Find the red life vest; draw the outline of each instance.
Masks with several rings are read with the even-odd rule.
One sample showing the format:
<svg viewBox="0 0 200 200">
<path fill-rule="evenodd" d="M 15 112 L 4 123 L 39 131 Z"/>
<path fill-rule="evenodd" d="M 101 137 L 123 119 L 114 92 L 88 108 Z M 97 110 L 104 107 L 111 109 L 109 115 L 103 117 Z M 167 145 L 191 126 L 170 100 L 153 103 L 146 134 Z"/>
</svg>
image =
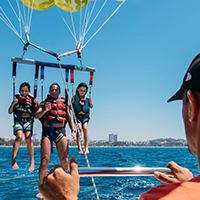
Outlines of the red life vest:
<svg viewBox="0 0 200 200">
<path fill-rule="evenodd" d="M 66 98 L 62 97 L 56 100 L 52 99 L 50 100 L 51 104 L 51 110 L 46 113 L 48 114 L 44 115 L 44 118 L 48 118 L 47 117 L 50 119 L 56 119 L 61 122 L 66 124 L 68 117 L 66 110 L 67 110 L 65 99 Z M 48 99 L 44 100 L 47 101 L 47 100 Z"/>
<path fill-rule="evenodd" d="M 25 96 L 16 95 L 16 98 L 18 98 L 18 103 L 15 105 L 14 110 L 20 113 L 32 113 L 33 109 L 33 100 L 34 98 L 32 96 L 28 95 L 24 97 Z"/>
</svg>

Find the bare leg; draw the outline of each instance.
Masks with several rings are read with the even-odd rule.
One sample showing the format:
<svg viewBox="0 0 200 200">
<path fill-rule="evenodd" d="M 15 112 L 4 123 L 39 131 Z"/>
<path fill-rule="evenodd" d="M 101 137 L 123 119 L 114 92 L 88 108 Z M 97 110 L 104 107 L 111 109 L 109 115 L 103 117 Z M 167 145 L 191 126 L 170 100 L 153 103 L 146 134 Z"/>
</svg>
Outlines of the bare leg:
<svg viewBox="0 0 200 200">
<path fill-rule="evenodd" d="M 30 165 L 28 170 L 31 172 L 34 170 L 34 150 L 33 143 L 31 139 L 31 132 L 29 131 L 27 132 L 25 132 L 25 139 L 27 146 L 30 158 Z"/>
<path fill-rule="evenodd" d="M 59 155 L 60 161 L 61 164 L 64 169 L 64 170 L 68 170 L 69 168 L 68 160 L 69 156 L 69 151 L 66 137 L 63 137 L 56 145 L 57 150 Z"/>
<path fill-rule="evenodd" d="M 86 154 L 89 154 L 88 145 L 89 140 L 88 127 L 88 122 L 85 122 L 82 126 L 84 135 L 85 147 Z"/>
<path fill-rule="evenodd" d="M 13 149 L 11 163 L 13 169 L 17 169 L 19 168 L 16 161 L 16 156 L 21 142 L 23 138 L 23 132 L 20 130 L 16 132 L 16 138 L 13 145 Z"/>
<path fill-rule="evenodd" d="M 47 169 L 50 158 L 50 153 L 51 147 L 49 138 L 45 137 L 43 137 L 41 141 L 41 162 L 39 170 L 39 183 L 41 184 L 43 182 L 43 178 L 47 175 Z M 39 192 L 36 196 L 36 197 L 41 198 L 42 198 L 42 196 Z"/>
<path fill-rule="evenodd" d="M 79 136 L 78 131 L 77 134 L 77 138 L 78 152 L 79 154 L 83 154 L 81 147 L 80 137 Z M 78 123 L 78 127 L 81 135 L 82 131 L 81 123 Z"/>
</svg>

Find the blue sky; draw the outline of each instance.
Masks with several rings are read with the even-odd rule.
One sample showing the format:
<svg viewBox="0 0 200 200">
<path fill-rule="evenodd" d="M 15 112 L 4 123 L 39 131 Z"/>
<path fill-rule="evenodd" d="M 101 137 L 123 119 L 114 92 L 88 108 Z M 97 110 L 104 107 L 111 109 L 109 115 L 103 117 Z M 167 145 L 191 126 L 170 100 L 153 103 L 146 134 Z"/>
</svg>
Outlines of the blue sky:
<svg viewBox="0 0 200 200">
<path fill-rule="evenodd" d="M 181 114 L 181 101 L 179 101 L 168 104 L 167 101 L 176 91 L 180 86 L 184 75 L 193 57 L 199 52 L 200 46 L 199 36 L 200 34 L 200 27 L 198 23 L 200 16 L 199 8 L 200 4 L 198 0 L 189 1 L 173 0 L 166 1 L 154 0 L 150 1 L 144 0 L 127 0 L 120 9 L 104 27 L 88 44 L 82 52 L 83 60 L 83 65 L 88 66 L 95 67 L 97 71 L 94 76 L 94 85 L 92 89 L 92 99 L 95 107 L 91 110 L 91 120 L 89 124 L 89 135 L 91 140 L 108 140 L 108 134 L 113 133 L 118 134 L 118 140 L 131 140 L 135 141 L 159 138 L 185 138 L 184 129 Z M 12 67 L 11 56 L 20 57 L 22 54 L 23 45 L 15 34 L 0 20 L 0 38 L 1 46 L 0 51 L 1 57 L 0 61 L 1 71 L 0 75 L 1 85 L 1 99 L 0 107 L 1 111 L 0 120 L 0 136 L 13 137 L 12 133 L 13 117 L 7 111 L 12 99 Z M 31 28 L 31 40 L 35 43 L 56 52 L 64 52 L 74 48 L 73 39 L 63 22 L 55 6 L 54 8 L 41 12 L 34 11 Z M 30 66 L 19 65 L 17 72 L 17 91 L 21 82 L 30 81 L 33 90 L 34 68 Z M 59 82 L 64 92 L 64 84 L 62 83 L 60 71 L 53 69 L 48 69 L 45 71 L 44 96 L 46 96 L 51 82 Z M 47 62 L 57 62 L 56 59 L 31 47 L 30 46 L 24 58 L 43 60 Z M 89 82 L 89 74 L 82 72 L 77 72 L 75 75 L 75 88 L 79 82 Z M 70 56 L 61 58 L 61 63 L 68 64 L 80 64 L 75 54 Z M 109 0 L 109 5 L 104 8 L 105 14 L 110 13 L 120 4 L 113 0 Z M 39 139 L 41 127 L 40 123 L 36 121 L 35 126 Z M 0 3 L 4 10 L 9 10 L 6 1 Z M 38 98 L 41 102 L 39 86 Z M 103 20 L 104 17 L 99 16 L 98 20 Z M 70 133 L 68 130 L 67 136 L 69 139 Z"/>
</svg>

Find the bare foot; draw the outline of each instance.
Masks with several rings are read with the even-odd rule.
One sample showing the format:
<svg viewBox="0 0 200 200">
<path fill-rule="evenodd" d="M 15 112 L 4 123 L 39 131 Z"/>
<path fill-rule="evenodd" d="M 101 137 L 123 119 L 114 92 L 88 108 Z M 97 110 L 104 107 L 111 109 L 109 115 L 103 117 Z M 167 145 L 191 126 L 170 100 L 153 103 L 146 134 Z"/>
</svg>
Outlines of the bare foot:
<svg viewBox="0 0 200 200">
<path fill-rule="evenodd" d="M 41 193 L 39 193 L 35 196 L 38 198 L 43 198 Z"/>
<path fill-rule="evenodd" d="M 86 150 L 86 154 L 89 154 L 89 150 L 87 148 Z"/>
<path fill-rule="evenodd" d="M 16 158 L 11 160 L 11 164 L 13 169 L 18 169 L 19 168 L 16 161 Z"/>
<path fill-rule="evenodd" d="M 35 162 L 31 163 L 28 170 L 31 172 L 34 170 L 34 163 Z"/>
<path fill-rule="evenodd" d="M 83 154 L 82 150 L 79 150 L 78 152 L 79 154 Z"/>
</svg>

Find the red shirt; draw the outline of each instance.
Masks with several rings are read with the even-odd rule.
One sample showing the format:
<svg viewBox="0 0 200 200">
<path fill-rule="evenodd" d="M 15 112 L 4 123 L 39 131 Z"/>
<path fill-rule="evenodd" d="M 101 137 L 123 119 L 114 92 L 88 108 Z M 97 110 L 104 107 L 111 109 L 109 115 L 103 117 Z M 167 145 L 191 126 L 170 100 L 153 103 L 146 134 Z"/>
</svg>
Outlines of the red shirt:
<svg viewBox="0 0 200 200">
<path fill-rule="evenodd" d="M 151 189 L 145 193 L 141 194 L 139 198 L 139 200 L 200 200 L 200 175 L 198 175 L 198 176 L 186 182 L 177 183 L 173 183 L 164 185 L 160 185 Z"/>
</svg>

